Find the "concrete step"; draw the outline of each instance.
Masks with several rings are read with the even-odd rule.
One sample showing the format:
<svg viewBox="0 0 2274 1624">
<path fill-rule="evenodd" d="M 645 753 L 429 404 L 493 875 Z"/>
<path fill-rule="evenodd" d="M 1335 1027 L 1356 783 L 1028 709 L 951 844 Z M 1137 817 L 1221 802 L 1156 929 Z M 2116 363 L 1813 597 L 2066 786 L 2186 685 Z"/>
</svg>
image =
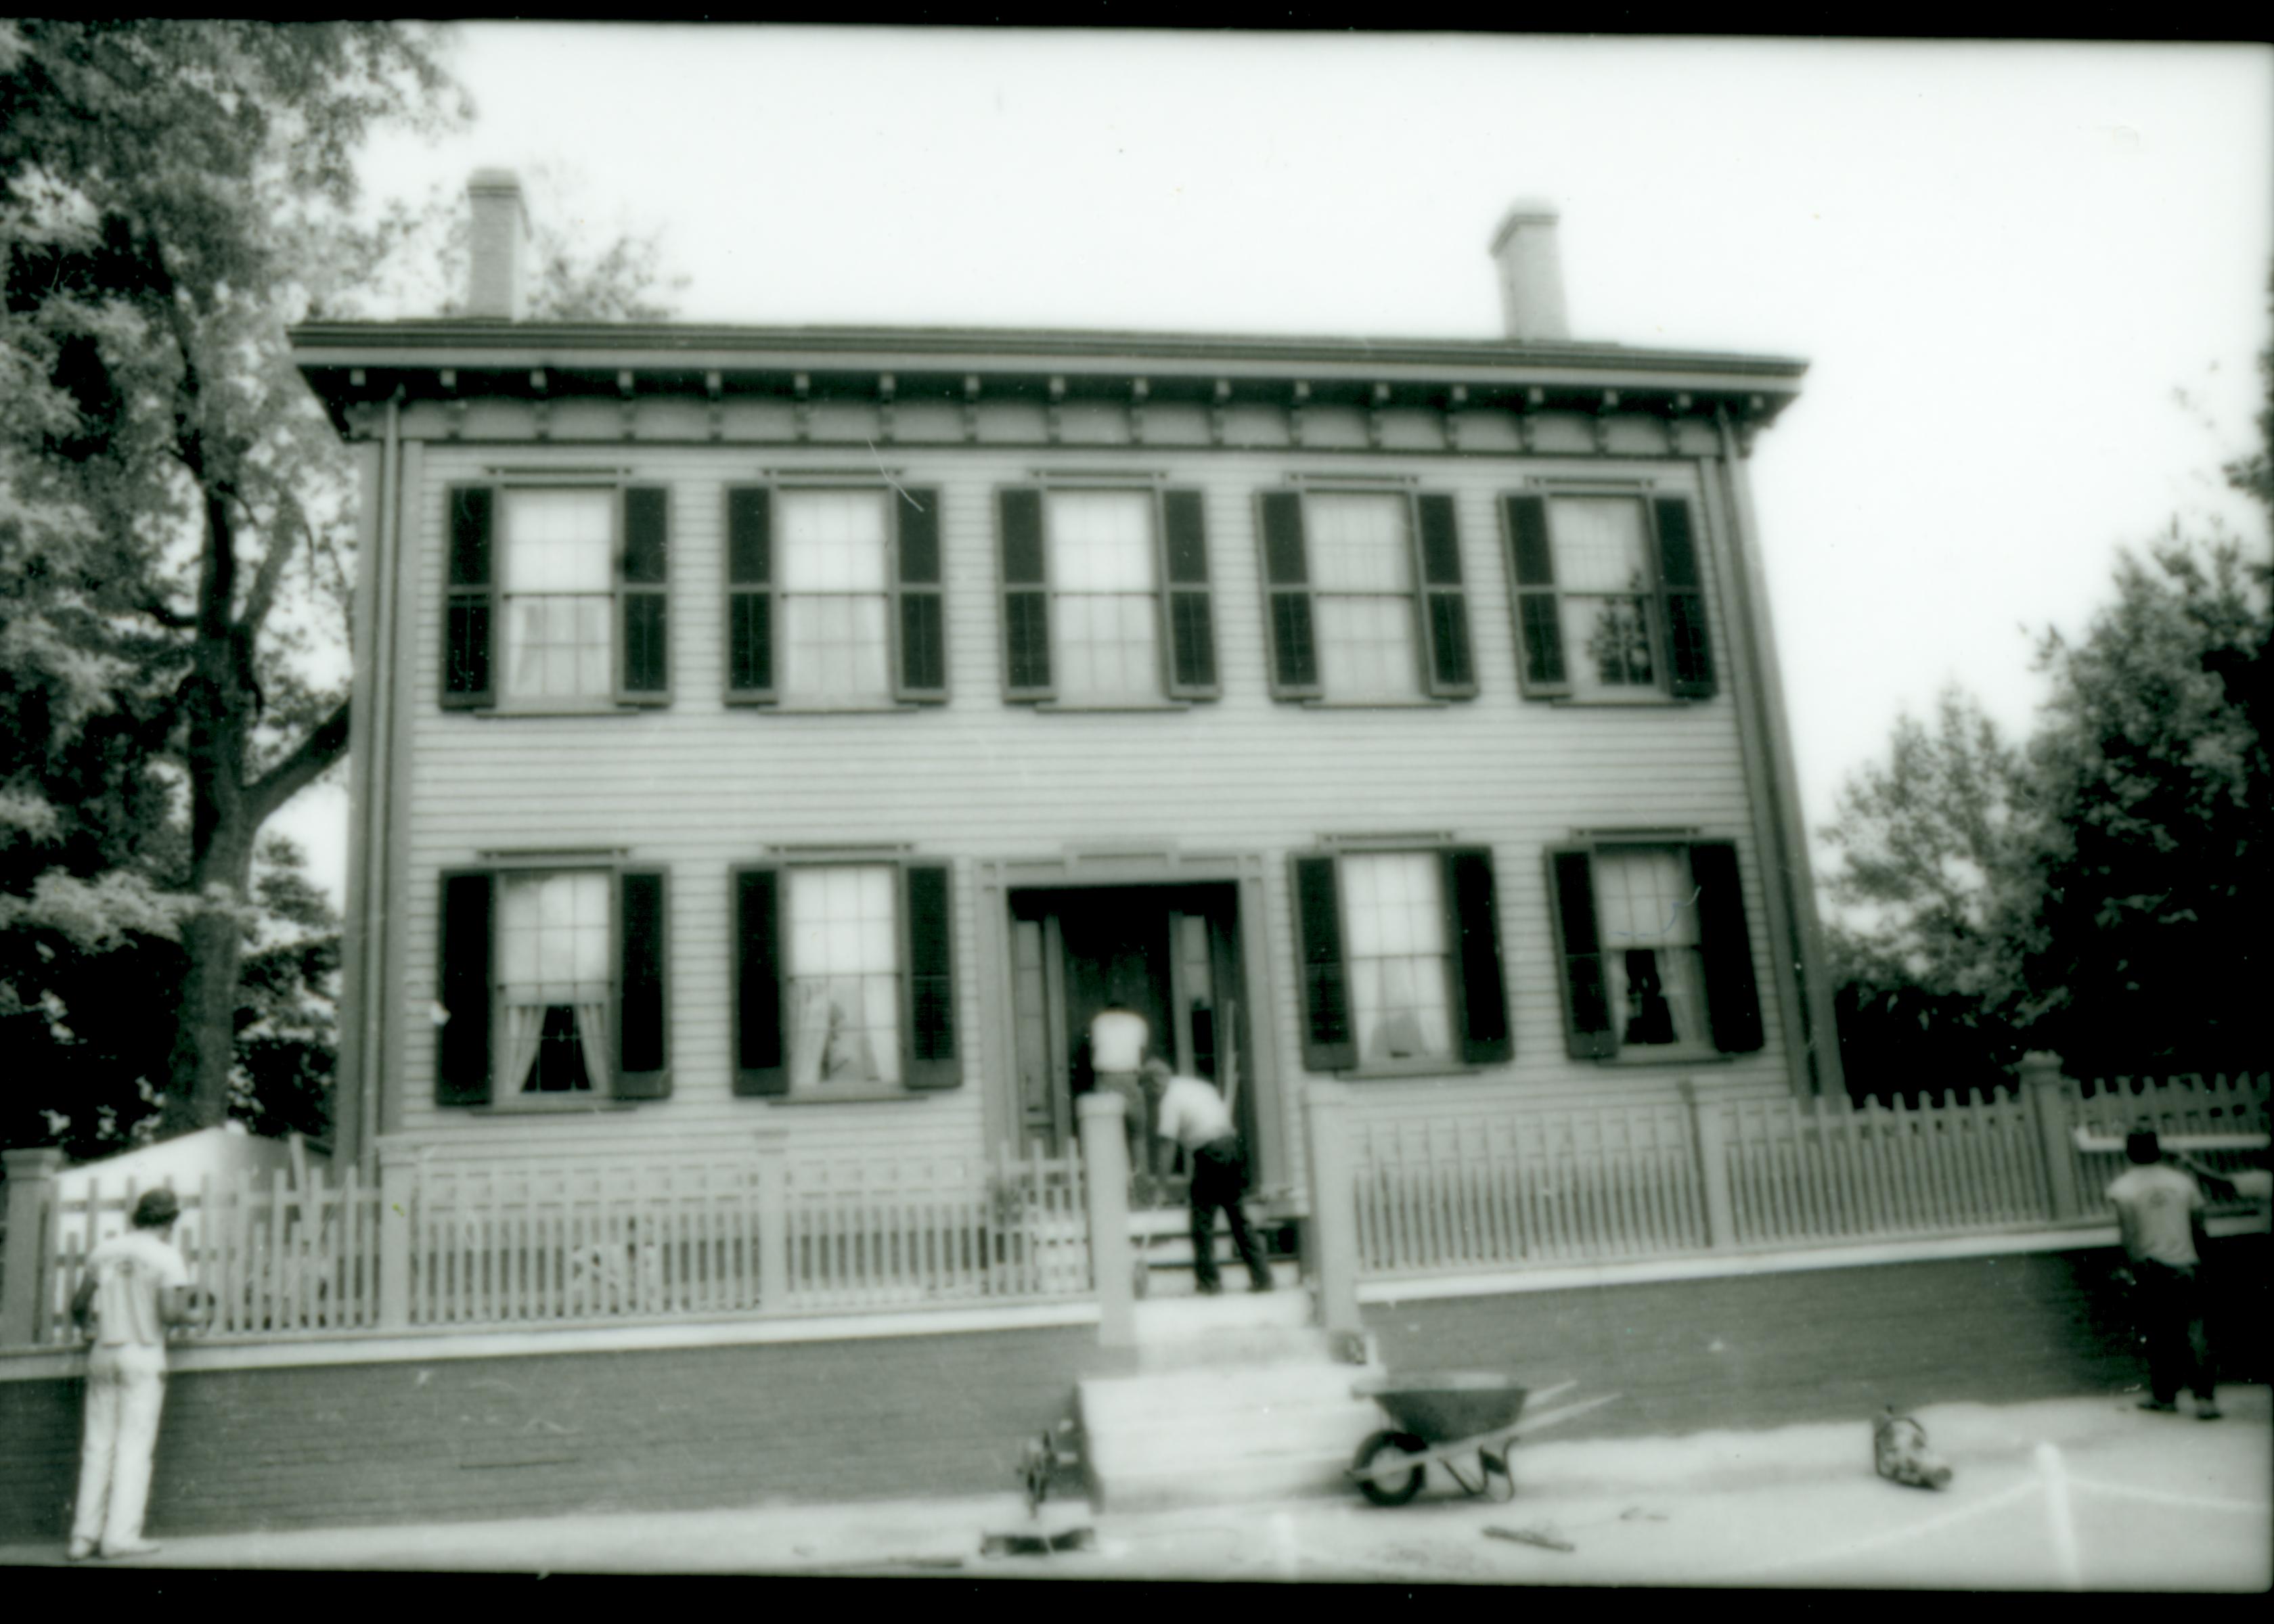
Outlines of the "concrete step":
<svg viewBox="0 0 2274 1624">
<path fill-rule="evenodd" d="M 1280 1281 L 1269 1294 L 1253 1291 L 1243 1278 L 1214 1297 L 1190 1295 L 1148 1297 L 1134 1304 L 1138 1369 L 1142 1374 L 1186 1370 L 1212 1372 L 1259 1364 L 1322 1362 L 1329 1350 L 1324 1333 L 1317 1327 L 1311 1293 L 1292 1279 Z"/>
<path fill-rule="evenodd" d="M 1103 1507 L 1124 1510 L 1247 1501 L 1292 1495 L 1350 1492 L 1344 1473 L 1361 1441 L 1382 1425 L 1374 1404 L 1352 1395 L 1352 1384 L 1369 1372 L 1315 1358 L 1084 1381 L 1078 1394 L 1093 1481 Z"/>
</svg>

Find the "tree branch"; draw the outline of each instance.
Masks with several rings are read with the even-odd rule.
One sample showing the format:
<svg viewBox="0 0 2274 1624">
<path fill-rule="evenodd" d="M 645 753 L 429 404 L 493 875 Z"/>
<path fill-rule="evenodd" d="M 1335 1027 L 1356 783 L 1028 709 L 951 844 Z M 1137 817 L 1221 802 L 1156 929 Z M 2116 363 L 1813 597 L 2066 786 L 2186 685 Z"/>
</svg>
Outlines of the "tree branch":
<svg viewBox="0 0 2274 1624">
<path fill-rule="evenodd" d="M 137 605 L 139 610 L 169 629 L 184 630 L 195 628 L 199 623 L 195 616 L 182 614 L 154 597 L 146 599 Z"/>
<path fill-rule="evenodd" d="M 331 715 L 309 733 L 293 750 L 248 787 L 245 802 L 256 828 L 299 791 L 336 763 L 346 752 L 350 735 L 350 701 L 343 700 Z"/>
<path fill-rule="evenodd" d="M 238 628 L 246 635 L 258 635 L 271 607 L 291 553 L 291 547 L 275 535 L 256 571 L 245 611 L 238 620 Z"/>
</svg>

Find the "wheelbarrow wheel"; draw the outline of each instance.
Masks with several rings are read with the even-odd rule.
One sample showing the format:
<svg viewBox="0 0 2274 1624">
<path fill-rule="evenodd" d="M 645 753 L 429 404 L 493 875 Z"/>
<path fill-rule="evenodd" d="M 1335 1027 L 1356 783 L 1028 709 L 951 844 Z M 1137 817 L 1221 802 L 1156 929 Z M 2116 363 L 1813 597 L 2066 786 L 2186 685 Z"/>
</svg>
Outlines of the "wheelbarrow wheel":
<svg viewBox="0 0 2274 1624">
<path fill-rule="evenodd" d="M 1362 1473 L 1382 1462 L 1384 1456 L 1413 1456 L 1427 1452 L 1427 1441 L 1411 1433 L 1386 1431 L 1374 1433 L 1360 1446 L 1353 1462 L 1353 1470 Z M 1423 1485 L 1427 1464 L 1417 1462 L 1404 1478 L 1360 1477 L 1358 1483 L 1362 1493 L 1374 1505 L 1384 1507 L 1401 1506 L 1413 1500 Z"/>
</svg>

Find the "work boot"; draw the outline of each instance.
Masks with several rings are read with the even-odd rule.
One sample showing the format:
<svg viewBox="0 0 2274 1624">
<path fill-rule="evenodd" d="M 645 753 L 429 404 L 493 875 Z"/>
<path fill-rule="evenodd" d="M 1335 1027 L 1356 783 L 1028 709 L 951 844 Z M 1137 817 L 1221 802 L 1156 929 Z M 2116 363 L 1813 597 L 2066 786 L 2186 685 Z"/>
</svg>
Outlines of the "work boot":
<svg viewBox="0 0 2274 1624">
<path fill-rule="evenodd" d="M 2151 1397 L 2139 1402 L 2138 1407 L 2141 1410 L 2161 1413 L 2175 1413 L 2178 1407 L 2175 1401 Z"/>
</svg>

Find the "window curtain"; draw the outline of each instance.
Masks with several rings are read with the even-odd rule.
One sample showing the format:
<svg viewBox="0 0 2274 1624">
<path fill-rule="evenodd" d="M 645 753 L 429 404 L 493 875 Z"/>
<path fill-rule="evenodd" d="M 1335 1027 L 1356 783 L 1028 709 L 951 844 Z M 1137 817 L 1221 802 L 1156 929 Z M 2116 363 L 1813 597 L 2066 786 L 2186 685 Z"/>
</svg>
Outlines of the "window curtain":
<svg viewBox="0 0 2274 1624">
<path fill-rule="evenodd" d="M 581 999 L 574 1005 L 577 1029 L 588 1081 L 594 1093 L 607 1093 L 610 1086 L 610 1074 L 607 1062 L 606 1026 L 606 1003 L 605 999 Z"/>
<path fill-rule="evenodd" d="M 508 1057 L 503 1083 L 507 1090 L 519 1092 L 528 1086 L 530 1070 L 537 1056 L 546 1005 L 540 1004 L 515 1004 L 508 1006 Z"/>
</svg>

